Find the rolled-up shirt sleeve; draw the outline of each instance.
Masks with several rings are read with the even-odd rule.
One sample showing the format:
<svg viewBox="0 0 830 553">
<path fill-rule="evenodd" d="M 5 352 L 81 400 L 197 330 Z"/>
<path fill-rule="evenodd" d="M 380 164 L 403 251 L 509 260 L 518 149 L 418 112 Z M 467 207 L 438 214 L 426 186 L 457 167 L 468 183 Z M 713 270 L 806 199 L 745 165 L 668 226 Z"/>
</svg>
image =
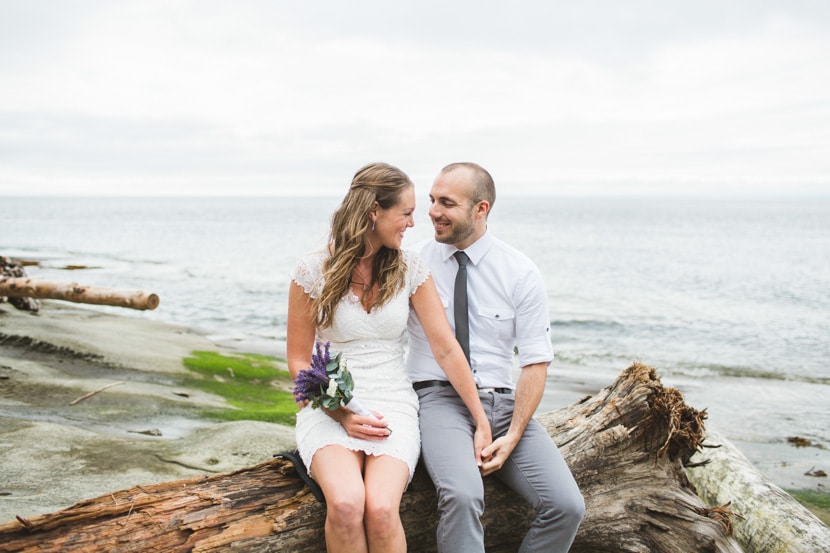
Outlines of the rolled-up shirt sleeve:
<svg viewBox="0 0 830 553">
<path fill-rule="evenodd" d="M 545 284 L 541 275 L 536 269 L 526 273 L 526 277 L 518 283 L 516 291 L 517 296 L 514 303 L 516 307 L 516 345 L 518 352 L 519 365 L 523 367 L 531 364 L 552 362 L 554 355 L 550 333 L 550 315 Z"/>
</svg>

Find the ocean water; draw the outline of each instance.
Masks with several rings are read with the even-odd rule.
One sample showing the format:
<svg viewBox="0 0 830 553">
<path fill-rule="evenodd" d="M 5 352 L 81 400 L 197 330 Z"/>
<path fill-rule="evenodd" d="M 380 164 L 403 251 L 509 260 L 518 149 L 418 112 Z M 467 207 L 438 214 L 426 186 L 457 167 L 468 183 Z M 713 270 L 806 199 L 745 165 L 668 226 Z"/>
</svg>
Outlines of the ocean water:
<svg viewBox="0 0 830 553">
<path fill-rule="evenodd" d="M 609 384 L 620 371 L 636 360 L 655 367 L 667 385 L 679 387 L 692 406 L 709 411 L 709 424 L 736 441 L 760 444 L 784 444 L 788 436 L 799 435 L 830 448 L 830 200 L 756 201 L 648 199 L 499 198 L 489 219 L 492 232 L 528 253 L 542 269 L 548 288 L 556 358 L 542 409 L 556 408 Z M 258 351 L 278 353 L 284 348 L 288 273 L 299 255 L 324 243 L 330 215 L 340 198 L 40 198 L 0 197 L 0 255 L 39 260 L 41 266 L 27 268 L 29 276 L 96 286 L 153 291 L 161 297 L 161 305 L 152 313 L 94 306 L 124 315 L 163 320 L 198 328 L 220 342 Z M 415 227 L 409 230 L 405 245 L 432 236 L 425 203 L 420 197 Z M 66 271 L 68 265 L 88 266 L 83 270 Z"/>
</svg>

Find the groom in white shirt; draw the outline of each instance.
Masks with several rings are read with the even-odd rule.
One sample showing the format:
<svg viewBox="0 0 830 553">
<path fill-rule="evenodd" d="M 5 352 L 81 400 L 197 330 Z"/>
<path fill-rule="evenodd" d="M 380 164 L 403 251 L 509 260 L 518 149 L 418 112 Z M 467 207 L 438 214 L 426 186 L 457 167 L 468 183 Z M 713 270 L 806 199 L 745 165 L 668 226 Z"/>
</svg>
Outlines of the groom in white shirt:
<svg viewBox="0 0 830 553">
<path fill-rule="evenodd" d="M 430 214 L 435 229 L 435 241 L 426 241 L 418 251 L 430 267 L 431 274 L 479 386 L 480 397 L 492 427 L 493 442 L 482 451 L 482 466 L 476 465 L 473 442 L 475 426 L 468 411 L 434 359 L 417 317 L 411 313 L 409 323 L 410 351 L 407 363 L 409 376 L 419 396 L 423 460 L 438 493 L 440 518 L 437 533 L 438 552 L 446 553 L 484 552 L 483 528 L 480 519 L 484 509 L 483 476 L 492 474 L 520 494 L 538 513 L 522 543 L 519 552 L 568 552 L 584 513 L 584 501 L 570 470 L 547 432 L 532 417 L 543 395 L 548 366 L 553 358 L 547 297 L 541 273 L 528 257 L 487 233 L 487 218 L 495 200 L 495 186 L 488 172 L 474 163 L 454 163 L 444 168 L 436 179 L 430 193 Z M 511 377 L 515 347 L 518 351 L 521 372 L 515 387 Z"/>
</svg>

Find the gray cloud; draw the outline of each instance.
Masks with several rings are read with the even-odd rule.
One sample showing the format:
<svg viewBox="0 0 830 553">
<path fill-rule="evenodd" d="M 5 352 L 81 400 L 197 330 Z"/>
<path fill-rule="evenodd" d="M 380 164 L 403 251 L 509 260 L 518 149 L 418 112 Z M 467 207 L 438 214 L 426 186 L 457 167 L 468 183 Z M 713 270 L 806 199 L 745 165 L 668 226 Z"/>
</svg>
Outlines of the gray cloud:
<svg viewBox="0 0 830 553">
<path fill-rule="evenodd" d="M 828 193 L 830 142 L 830 7 L 821 2 L 580 2 L 425 2 L 402 5 L 385 2 L 161 2 L 4 2 L 0 14 L 0 194 L 49 193 L 336 193 L 357 166 L 378 158 L 398 164 L 426 187 L 437 169 L 449 160 L 472 159 L 487 165 L 518 193 L 659 193 L 776 191 L 775 182 L 799 182 L 799 193 Z"/>
</svg>

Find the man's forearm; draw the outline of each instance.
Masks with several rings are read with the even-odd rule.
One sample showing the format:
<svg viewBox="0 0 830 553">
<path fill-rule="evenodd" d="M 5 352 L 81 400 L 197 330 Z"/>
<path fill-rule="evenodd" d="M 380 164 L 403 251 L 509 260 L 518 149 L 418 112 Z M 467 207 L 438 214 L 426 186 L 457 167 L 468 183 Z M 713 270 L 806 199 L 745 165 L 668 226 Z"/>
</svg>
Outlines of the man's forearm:
<svg viewBox="0 0 830 553">
<path fill-rule="evenodd" d="M 548 363 L 538 363 L 522 367 L 515 391 L 515 402 L 513 415 L 508 433 L 513 434 L 520 437 L 537 409 L 543 395 L 546 382 Z"/>
</svg>

